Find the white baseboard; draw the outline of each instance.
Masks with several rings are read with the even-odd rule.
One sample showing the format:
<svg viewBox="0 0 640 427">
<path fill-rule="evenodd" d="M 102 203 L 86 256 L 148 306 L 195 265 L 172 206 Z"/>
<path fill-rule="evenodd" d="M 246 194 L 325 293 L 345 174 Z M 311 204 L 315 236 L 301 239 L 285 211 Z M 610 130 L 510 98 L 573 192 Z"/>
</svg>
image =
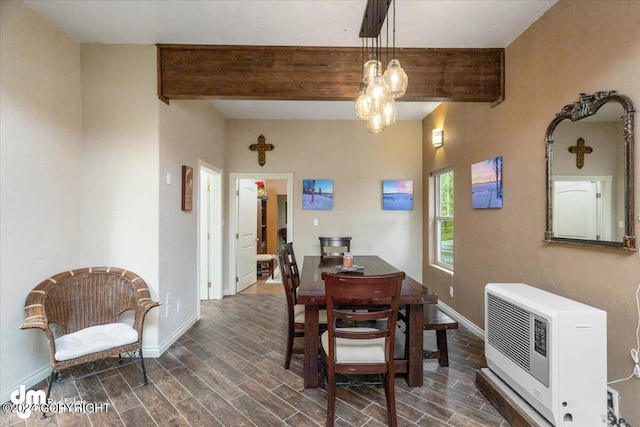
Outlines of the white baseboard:
<svg viewBox="0 0 640 427">
<path fill-rule="evenodd" d="M 445 313 L 467 328 L 475 335 L 482 339 L 484 342 L 485 336 L 484 330 L 480 328 L 465 317 L 441 301 L 438 301 L 437 307 L 441 309 Z"/>
<path fill-rule="evenodd" d="M 143 346 L 143 356 L 146 358 L 155 358 L 159 357 L 176 341 L 190 328 L 198 321 L 197 313 L 190 318 L 176 331 L 158 346 Z M 50 373 L 51 373 L 49 364 L 47 364 L 36 371 L 36 372 L 25 377 L 1 391 L 0 396 L 0 402 L 4 403 L 10 400 L 10 393 L 18 389 L 22 385 L 29 389 L 44 379 L 49 377 Z"/>
<path fill-rule="evenodd" d="M 145 357 L 158 358 L 189 329 L 199 320 L 197 314 L 195 314 L 185 322 L 185 323 L 166 339 L 158 346 L 149 347 L 143 346 L 143 353 Z"/>
<path fill-rule="evenodd" d="M 51 373 L 50 367 L 49 363 L 34 373 L 26 377 L 7 387 L 0 392 L 0 400 L 2 403 L 10 401 L 10 395 L 13 391 L 18 390 L 21 385 L 24 385 L 28 389 L 44 379 L 49 377 Z"/>
</svg>

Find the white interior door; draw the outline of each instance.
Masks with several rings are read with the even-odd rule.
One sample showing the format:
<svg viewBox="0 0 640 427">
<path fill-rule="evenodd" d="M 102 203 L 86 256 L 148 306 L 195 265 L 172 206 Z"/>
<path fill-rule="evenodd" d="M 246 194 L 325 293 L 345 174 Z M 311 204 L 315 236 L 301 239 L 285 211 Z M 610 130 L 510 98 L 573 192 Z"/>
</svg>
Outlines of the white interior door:
<svg viewBox="0 0 640 427">
<path fill-rule="evenodd" d="M 555 237 L 585 239 L 596 240 L 599 234 L 598 230 L 597 213 L 597 186 L 595 181 L 554 181 L 554 196 L 553 217 L 554 221 L 553 228 Z"/>
<path fill-rule="evenodd" d="M 206 300 L 210 298 L 211 289 L 210 270 L 211 270 L 209 261 L 211 249 L 210 244 L 211 235 L 210 212 L 210 192 L 209 173 L 204 170 L 200 170 L 200 185 L 199 196 L 200 203 L 199 230 L 199 246 L 200 250 L 199 263 L 199 276 L 200 300 Z"/>
<path fill-rule="evenodd" d="M 256 263 L 257 245 L 257 189 L 255 183 L 255 179 L 238 179 L 237 196 L 237 210 L 238 214 L 237 231 L 237 262 L 236 266 L 237 278 L 237 287 L 236 292 L 240 292 L 257 281 L 257 267 Z"/>
<path fill-rule="evenodd" d="M 198 275 L 200 300 L 223 298 L 222 267 L 222 245 L 223 241 L 222 228 L 221 195 L 221 172 L 210 167 L 200 165 L 199 196 L 199 268 Z"/>
</svg>

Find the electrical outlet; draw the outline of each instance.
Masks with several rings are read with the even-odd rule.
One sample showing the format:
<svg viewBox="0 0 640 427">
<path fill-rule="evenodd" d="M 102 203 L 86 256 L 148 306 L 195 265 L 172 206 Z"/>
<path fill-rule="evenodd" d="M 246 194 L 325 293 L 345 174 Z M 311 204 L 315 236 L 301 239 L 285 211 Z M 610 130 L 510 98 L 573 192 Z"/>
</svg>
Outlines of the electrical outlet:
<svg viewBox="0 0 640 427">
<path fill-rule="evenodd" d="M 176 311 L 178 314 L 181 310 L 181 300 L 178 300 L 176 304 Z"/>
<path fill-rule="evenodd" d="M 611 387 L 607 387 L 607 407 L 611 409 L 616 419 L 620 419 L 619 402 L 620 396 L 618 392 Z"/>
<path fill-rule="evenodd" d="M 454 290 L 453 286 L 450 286 L 450 297 L 453 298 L 454 294 Z"/>
</svg>

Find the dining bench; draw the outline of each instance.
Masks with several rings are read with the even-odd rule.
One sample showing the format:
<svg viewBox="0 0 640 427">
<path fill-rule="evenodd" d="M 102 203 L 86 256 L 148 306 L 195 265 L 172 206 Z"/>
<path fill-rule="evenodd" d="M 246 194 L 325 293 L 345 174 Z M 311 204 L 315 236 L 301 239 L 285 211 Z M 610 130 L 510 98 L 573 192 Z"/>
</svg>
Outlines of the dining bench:
<svg viewBox="0 0 640 427">
<path fill-rule="evenodd" d="M 435 330 L 436 332 L 437 350 L 423 350 L 423 358 L 437 358 L 441 367 L 449 367 L 447 336 L 447 330 L 454 329 L 458 329 L 459 325 L 456 321 L 434 306 L 436 305 L 426 305 L 424 309 L 424 317 L 423 330 Z"/>
<path fill-rule="evenodd" d="M 456 321 L 437 308 L 435 304 L 425 304 L 423 309 L 424 313 L 423 318 L 423 330 L 435 330 L 436 334 L 437 350 L 423 350 L 423 359 L 438 359 L 439 365 L 445 368 L 449 366 L 447 337 L 446 332 L 451 329 L 458 329 L 459 325 Z M 406 318 L 402 310 L 399 314 L 399 319 L 406 323 Z M 406 326 L 400 328 L 406 335 Z"/>
</svg>

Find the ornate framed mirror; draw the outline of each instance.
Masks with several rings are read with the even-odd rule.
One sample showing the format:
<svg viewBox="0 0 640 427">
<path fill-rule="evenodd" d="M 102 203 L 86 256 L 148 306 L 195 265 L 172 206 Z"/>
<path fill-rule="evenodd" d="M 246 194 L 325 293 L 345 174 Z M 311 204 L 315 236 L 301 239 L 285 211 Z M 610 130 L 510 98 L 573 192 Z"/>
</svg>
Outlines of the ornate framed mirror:
<svg viewBox="0 0 640 427">
<path fill-rule="evenodd" d="M 636 250 L 634 226 L 634 167 L 633 160 L 634 130 L 634 106 L 631 99 L 614 91 L 603 91 L 589 95 L 580 93 L 578 101 L 564 106 L 549 125 L 545 134 L 546 150 L 546 166 L 547 210 L 545 242 L 561 243 Z"/>
</svg>

